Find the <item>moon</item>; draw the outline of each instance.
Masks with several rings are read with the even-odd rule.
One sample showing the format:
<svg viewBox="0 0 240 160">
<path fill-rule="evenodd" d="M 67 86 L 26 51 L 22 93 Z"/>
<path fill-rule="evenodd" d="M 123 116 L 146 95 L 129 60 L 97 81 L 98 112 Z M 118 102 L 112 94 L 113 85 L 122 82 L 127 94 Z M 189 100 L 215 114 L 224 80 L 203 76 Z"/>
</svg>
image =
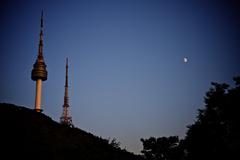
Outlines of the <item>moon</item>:
<svg viewBox="0 0 240 160">
<path fill-rule="evenodd" d="M 187 63 L 188 62 L 188 58 L 186 57 L 183 58 L 184 63 Z"/>
</svg>

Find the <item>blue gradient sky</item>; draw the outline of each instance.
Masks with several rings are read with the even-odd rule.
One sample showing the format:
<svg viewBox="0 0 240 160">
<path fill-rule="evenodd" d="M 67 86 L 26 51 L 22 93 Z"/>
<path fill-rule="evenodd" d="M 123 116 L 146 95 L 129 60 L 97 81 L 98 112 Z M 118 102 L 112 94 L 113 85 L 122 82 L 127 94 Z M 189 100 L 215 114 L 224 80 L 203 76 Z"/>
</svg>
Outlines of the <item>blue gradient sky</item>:
<svg viewBox="0 0 240 160">
<path fill-rule="evenodd" d="M 232 76 L 240 75 L 240 18 L 239 14 L 240 6 L 232 0 L 205 1 L 201 0 L 184 1 L 176 0 L 88 0 L 84 1 L 60 0 L 51 1 L 47 0 L 36 1 L 24 0 L 1 0 L 0 5 L 1 20 L 0 31 L 0 66 L 1 70 L 0 89 L 0 102 L 7 102 L 34 108 L 35 84 L 31 79 L 31 71 L 37 55 L 38 46 L 41 9 L 44 9 L 44 56 L 49 76 L 47 81 L 43 82 L 42 104 L 45 113 L 58 122 L 61 115 L 63 102 L 65 74 L 65 58 L 69 57 L 69 74 L 70 110 L 75 126 L 104 138 L 115 137 L 127 150 L 137 153 L 142 149 L 141 138 L 177 135 L 184 137 L 187 125 L 193 123 L 198 109 L 204 105 L 203 98 L 212 81 L 231 83 Z M 188 63 L 183 63 L 183 57 L 188 57 Z"/>
</svg>

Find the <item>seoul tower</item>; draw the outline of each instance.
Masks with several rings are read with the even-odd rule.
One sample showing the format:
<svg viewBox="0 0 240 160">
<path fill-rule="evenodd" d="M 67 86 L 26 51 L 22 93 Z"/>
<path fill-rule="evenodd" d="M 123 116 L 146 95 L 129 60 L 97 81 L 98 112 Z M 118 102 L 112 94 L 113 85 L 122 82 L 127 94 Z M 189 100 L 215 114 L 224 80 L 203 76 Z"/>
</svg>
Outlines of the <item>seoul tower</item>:
<svg viewBox="0 0 240 160">
<path fill-rule="evenodd" d="M 64 101 L 63 108 L 63 112 L 61 117 L 60 118 L 60 123 L 66 125 L 71 126 L 69 127 L 73 127 L 72 121 L 72 117 L 69 114 L 69 107 L 70 107 L 69 103 L 68 88 L 68 59 L 66 59 L 66 70 L 65 85 Z"/>
<path fill-rule="evenodd" d="M 48 74 L 46 69 L 46 65 L 44 61 L 43 54 L 43 10 L 41 16 L 40 32 L 40 36 L 38 52 L 38 56 L 36 61 L 33 67 L 31 74 L 31 79 L 34 81 L 36 81 L 36 88 L 35 105 L 35 111 L 38 112 L 42 112 L 41 105 L 41 99 L 42 81 L 43 81 L 47 80 L 47 76 Z"/>
</svg>

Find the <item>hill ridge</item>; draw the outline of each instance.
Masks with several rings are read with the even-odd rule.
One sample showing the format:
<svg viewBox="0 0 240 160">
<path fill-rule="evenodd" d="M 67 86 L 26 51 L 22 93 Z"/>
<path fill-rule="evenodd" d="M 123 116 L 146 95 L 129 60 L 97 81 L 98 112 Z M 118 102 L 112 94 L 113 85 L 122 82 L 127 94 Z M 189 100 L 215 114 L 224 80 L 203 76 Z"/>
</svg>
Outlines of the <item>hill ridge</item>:
<svg viewBox="0 0 240 160">
<path fill-rule="evenodd" d="M 92 134 L 75 127 L 72 128 L 68 126 L 63 125 L 55 121 L 50 117 L 42 113 L 35 112 L 34 110 L 25 107 L 12 104 L 4 103 L 0 103 L 0 115 L 1 131 L 0 135 L 1 139 L 1 148 L 5 148 L 1 152 L 7 155 L 9 160 L 12 156 L 18 156 L 18 158 L 31 159 L 55 159 L 59 160 L 72 159 L 95 160 L 99 159 L 112 160 L 141 160 L 143 157 L 134 154 L 115 146 L 111 145 L 108 140 L 98 137 Z M 14 154 L 8 154 L 10 153 L 16 153 Z"/>
</svg>

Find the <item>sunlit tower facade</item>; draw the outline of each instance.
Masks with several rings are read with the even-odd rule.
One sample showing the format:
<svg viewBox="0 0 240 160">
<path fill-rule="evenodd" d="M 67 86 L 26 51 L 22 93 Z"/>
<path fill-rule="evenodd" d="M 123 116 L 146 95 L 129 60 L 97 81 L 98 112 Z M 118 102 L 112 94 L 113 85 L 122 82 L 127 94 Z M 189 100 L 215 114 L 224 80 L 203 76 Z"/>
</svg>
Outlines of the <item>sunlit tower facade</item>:
<svg viewBox="0 0 240 160">
<path fill-rule="evenodd" d="M 42 85 L 42 81 L 46 81 L 47 79 L 48 73 L 46 69 L 46 65 L 44 61 L 43 54 L 43 11 L 41 15 L 40 33 L 40 38 L 39 43 L 38 54 L 37 59 L 33 66 L 33 68 L 31 74 L 31 79 L 34 81 L 36 81 L 36 87 L 35 104 L 35 108 L 36 112 L 40 112 L 42 111 L 41 106 L 41 99 Z"/>
<path fill-rule="evenodd" d="M 68 57 L 66 60 L 66 70 L 65 85 L 64 101 L 63 108 L 63 112 L 61 117 L 60 118 L 60 123 L 63 124 L 67 125 L 71 127 L 73 127 L 72 118 L 69 113 L 69 106 L 70 108 L 69 102 L 68 87 Z"/>
</svg>

